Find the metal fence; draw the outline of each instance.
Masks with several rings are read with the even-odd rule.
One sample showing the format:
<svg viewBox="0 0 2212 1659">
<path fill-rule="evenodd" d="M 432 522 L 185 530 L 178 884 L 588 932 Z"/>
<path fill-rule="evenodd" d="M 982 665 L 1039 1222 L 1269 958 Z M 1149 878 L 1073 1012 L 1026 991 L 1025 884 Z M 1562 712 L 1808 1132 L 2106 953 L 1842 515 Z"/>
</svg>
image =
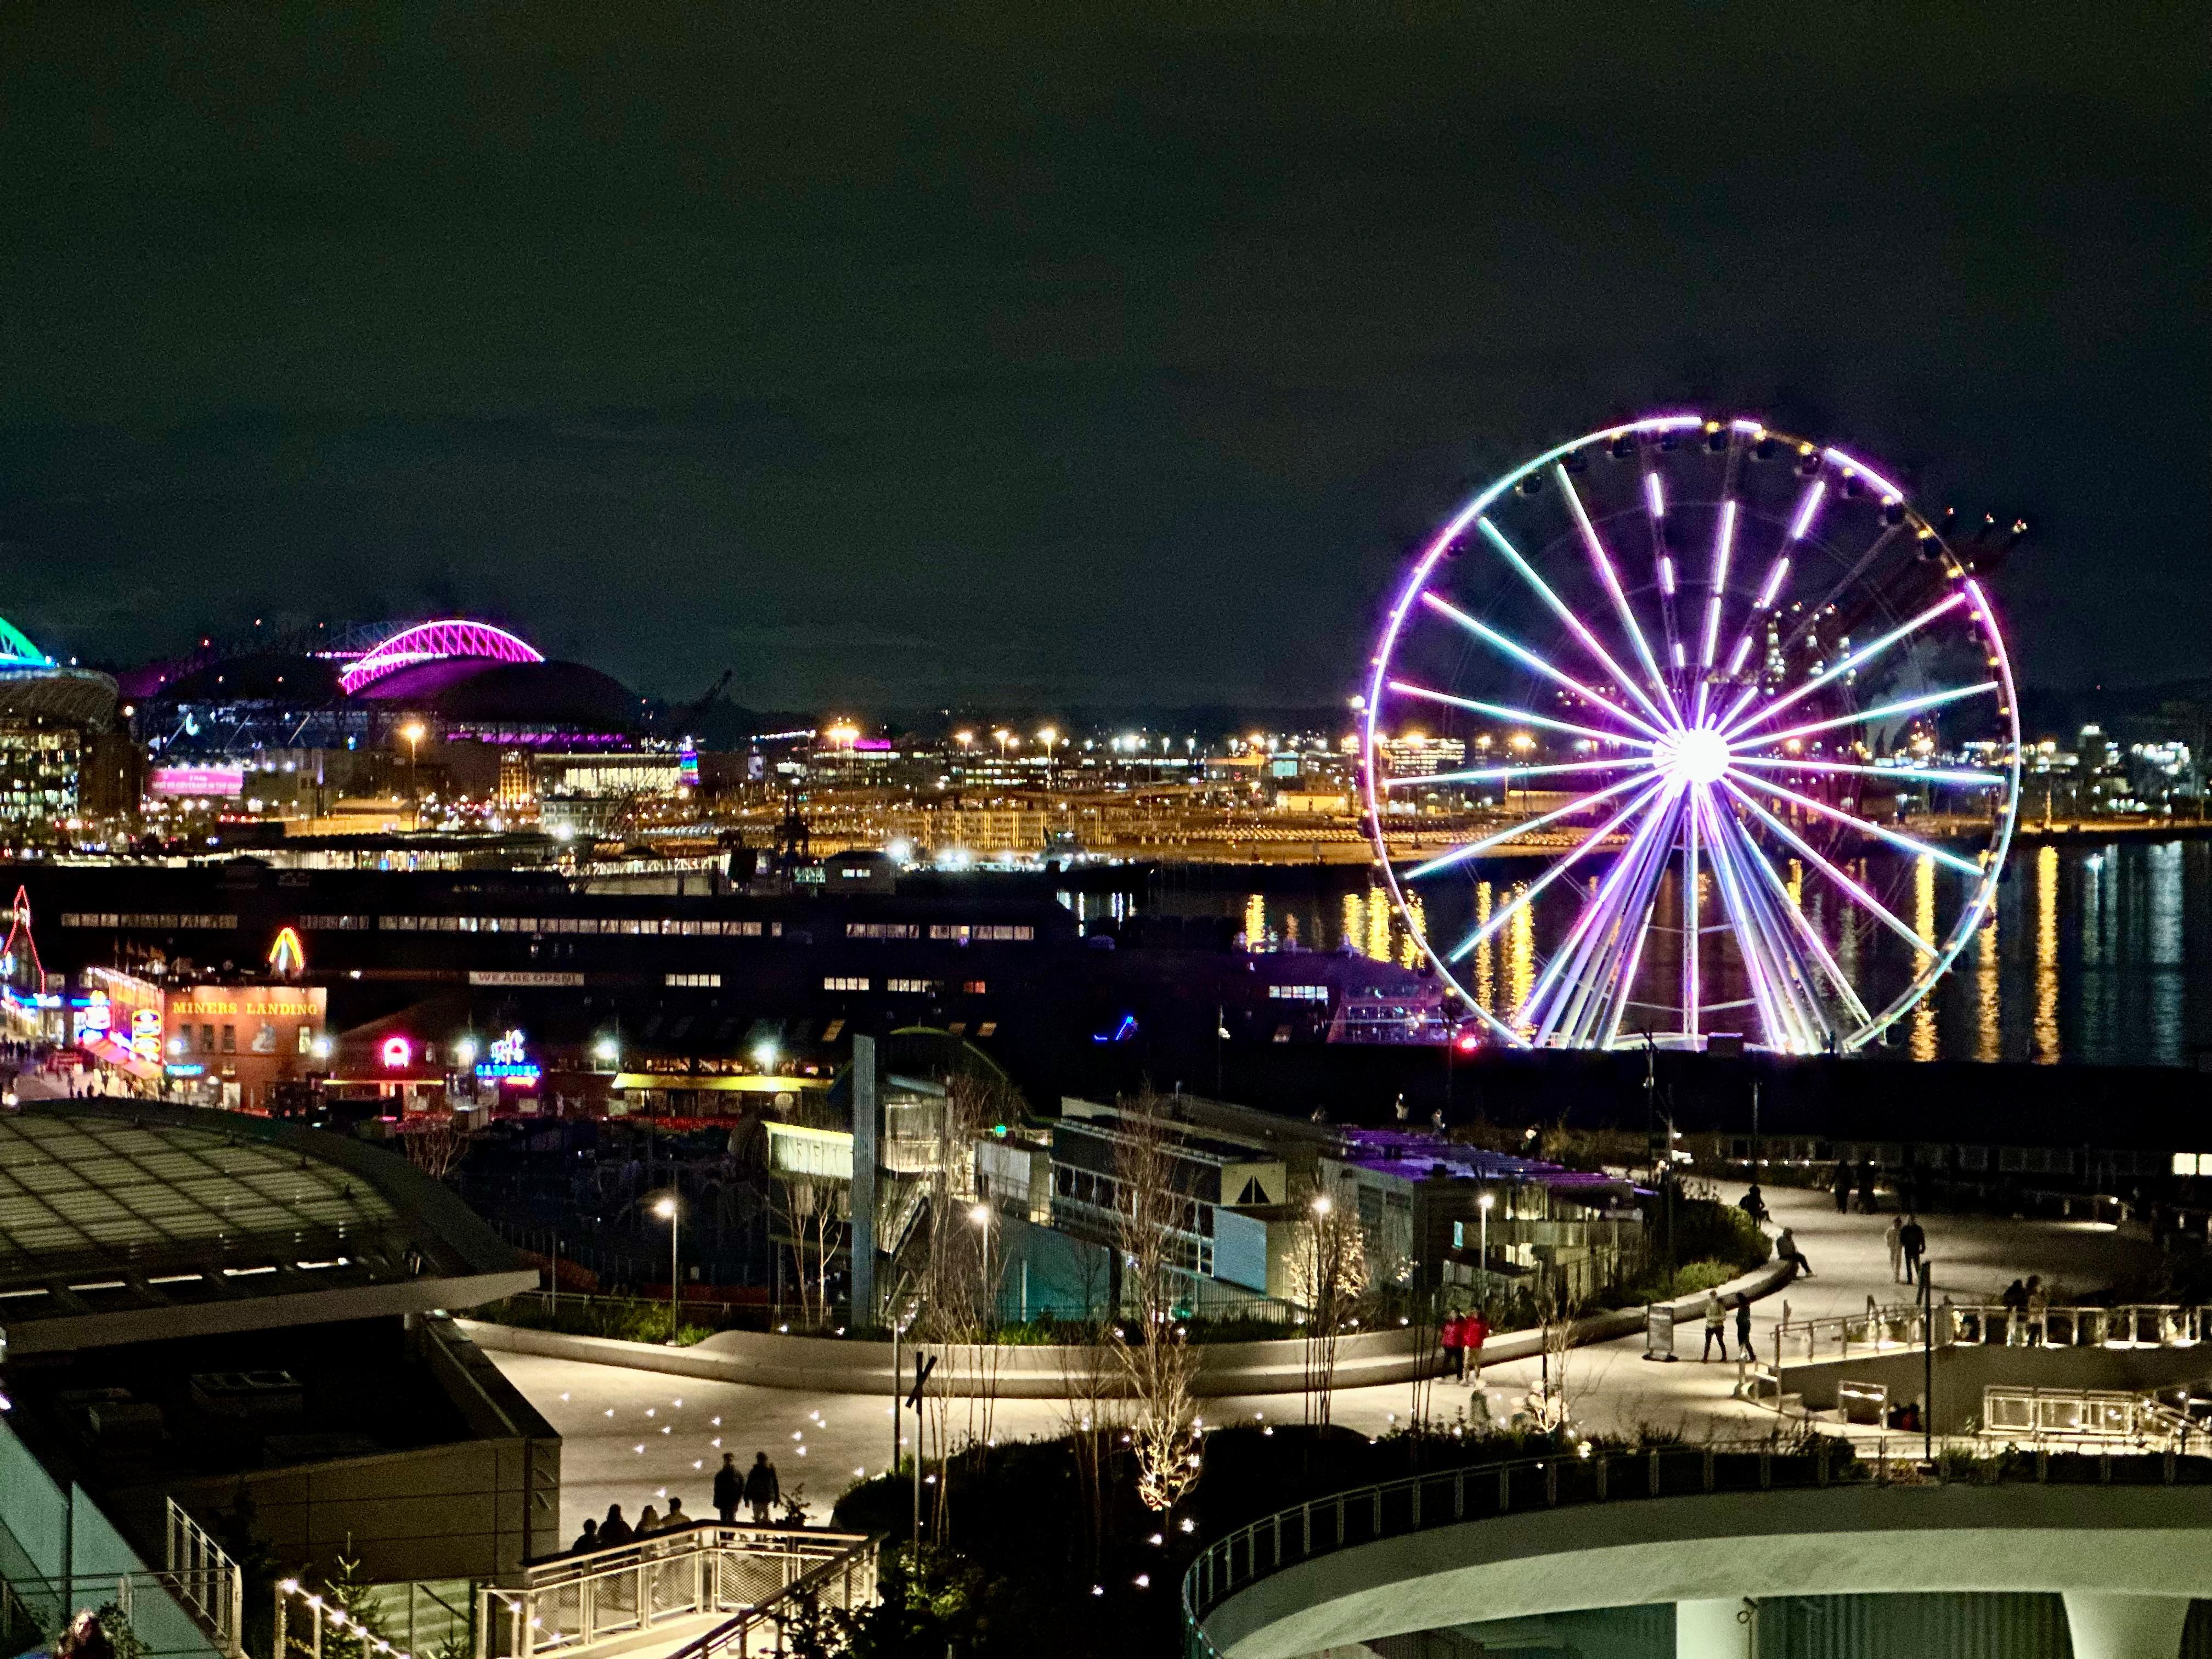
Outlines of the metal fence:
<svg viewBox="0 0 2212 1659">
<path fill-rule="evenodd" d="M 2212 1433 L 2204 1424 L 2151 1395 L 2120 1391 L 1989 1386 L 1984 1388 L 1980 1436 L 1986 1440 L 2172 1449 L 2184 1454 L 2212 1449 Z"/>
<path fill-rule="evenodd" d="M 243 1659 L 243 1576 L 240 1568 L 216 1540 L 173 1500 L 166 1500 L 163 1580 L 179 1603 L 200 1620 L 223 1651 Z"/>
<path fill-rule="evenodd" d="M 1182 1599 L 1188 1659 L 1219 1659 L 1202 1620 L 1230 1596 L 1285 1569 L 1358 1545 L 1435 1528 L 1562 1506 L 1718 1492 L 1812 1488 L 1902 1479 L 1918 1483 L 1992 1484 L 2002 1481 L 2123 1485 L 2212 1485 L 2212 1456 L 2114 1456 L 2111 1449 L 2075 1455 L 2039 1448 L 1991 1457 L 1988 1443 L 1968 1437 L 1936 1437 L 1934 1462 L 1923 1462 L 1923 1437 L 1914 1435 L 1853 1447 L 1820 1439 L 1804 1450 L 1778 1449 L 1770 1442 L 1602 1452 L 1587 1443 L 1562 1453 L 1416 1475 L 1311 1500 L 1238 1528 L 1202 1550 L 1183 1577 Z"/>
<path fill-rule="evenodd" d="M 745 1610 L 678 1651 L 671 1659 L 719 1659 L 726 1654 L 737 1659 L 759 1653 L 786 1654 L 792 1638 L 830 1610 L 849 1612 L 873 1604 L 878 1596 L 878 1576 L 882 1536 L 869 1538 L 808 1571 L 767 1601 Z M 810 1650 L 821 1652 L 827 1644 L 817 1641 Z"/>
<path fill-rule="evenodd" d="M 2098 1347 L 2125 1349 L 2197 1346 L 2212 1334 L 2212 1316 L 2203 1308 L 2177 1304 L 2136 1304 L 2118 1307 L 2051 1307 L 2032 1312 L 1994 1304 L 1954 1304 L 1946 1301 L 1934 1309 L 1936 1346 L 1978 1345 L 2055 1348 Z M 1874 1307 L 1865 1313 L 1810 1320 L 1783 1320 L 1777 1326 L 1775 1352 L 1782 1360 L 1812 1360 L 1920 1347 L 1925 1340 L 1926 1316 L 1916 1304 Z"/>
<path fill-rule="evenodd" d="M 476 1644 L 476 1659 L 528 1659 L 538 1654 L 575 1651 L 676 1620 L 713 1613 L 752 1616 L 817 1571 L 866 1553 L 866 1594 L 874 1595 L 874 1540 L 860 1535 L 787 1528 L 708 1524 L 531 1567 L 521 1585 L 481 1589 Z"/>
</svg>

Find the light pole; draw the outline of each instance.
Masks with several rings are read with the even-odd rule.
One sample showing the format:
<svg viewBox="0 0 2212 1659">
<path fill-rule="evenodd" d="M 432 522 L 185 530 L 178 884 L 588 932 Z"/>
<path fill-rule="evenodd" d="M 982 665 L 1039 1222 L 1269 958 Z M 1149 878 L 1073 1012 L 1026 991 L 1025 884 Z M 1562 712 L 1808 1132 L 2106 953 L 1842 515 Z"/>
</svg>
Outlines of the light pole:
<svg viewBox="0 0 2212 1659">
<path fill-rule="evenodd" d="M 979 1231 L 982 1263 L 981 1283 L 987 1334 L 996 1328 L 997 1302 L 990 1269 L 990 1231 L 991 1212 L 988 1203 L 979 1201 L 970 1207 L 968 1218 Z"/>
<path fill-rule="evenodd" d="M 410 829 L 419 830 L 420 824 L 416 763 L 419 742 L 426 734 L 426 728 L 421 721 L 415 720 L 403 727 L 400 734 L 408 741 L 410 747 L 409 787 L 410 807 Z"/>
<path fill-rule="evenodd" d="M 1478 1199 L 1480 1232 L 1480 1252 L 1485 1297 L 1486 1301 L 1488 1268 L 1487 1262 L 1487 1220 L 1494 1202 L 1494 1194 L 1485 1193 Z"/>
<path fill-rule="evenodd" d="M 669 1222 L 671 1228 L 671 1334 L 666 1345 L 672 1346 L 678 1346 L 678 1324 L 679 1264 L 678 1242 L 680 1234 L 679 1207 L 673 1194 L 660 1198 L 654 1206 L 654 1212 Z"/>
</svg>

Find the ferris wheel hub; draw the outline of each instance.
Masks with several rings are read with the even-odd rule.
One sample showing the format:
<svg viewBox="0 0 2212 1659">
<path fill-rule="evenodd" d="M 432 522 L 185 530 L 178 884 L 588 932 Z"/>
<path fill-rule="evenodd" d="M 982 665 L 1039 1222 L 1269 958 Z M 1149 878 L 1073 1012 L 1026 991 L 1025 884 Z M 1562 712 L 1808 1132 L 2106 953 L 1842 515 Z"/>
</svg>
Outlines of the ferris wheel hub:
<svg viewBox="0 0 2212 1659">
<path fill-rule="evenodd" d="M 1718 781 L 1729 770 L 1732 750 L 1720 731 L 1708 726 L 1684 728 L 1664 734 L 1654 744 L 1653 763 L 1662 775 L 1677 784 L 1711 784 Z"/>
</svg>

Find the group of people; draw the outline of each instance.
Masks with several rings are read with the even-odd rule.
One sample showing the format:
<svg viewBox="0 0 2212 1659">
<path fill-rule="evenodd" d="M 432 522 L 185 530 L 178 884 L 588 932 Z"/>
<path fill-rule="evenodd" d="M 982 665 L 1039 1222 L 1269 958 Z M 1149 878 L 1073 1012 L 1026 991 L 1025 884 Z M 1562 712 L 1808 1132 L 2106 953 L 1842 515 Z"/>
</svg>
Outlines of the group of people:
<svg viewBox="0 0 2212 1659">
<path fill-rule="evenodd" d="M 1710 1361 L 1717 1345 L 1723 1363 L 1729 1361 L 1726 1334 L 1729 1306 L 1734 1305 L 1735 1334 L 1741 1358 L 1753 1363 L 1758 1359 L 1753 1346 L 1751 1298 L 1747 1294 L 1739 1294 L 1725 1302 L 1715 1290 L 1708 1290 L 1704 1309 L 1705 1348 L 1701 1361 Z"/>
<path fill-rule="evenodd" d="M 770 1525 L 770 1509 L 781 1497 L 778 1472 L 765 1451 L 759 1451 L 750 1469 L 740 1472 L 732 1453 L 725 1453 L 713 1483 L 713 1500 L 720 1525 L 735 1525 L 740 1504 L 750 1507 L 751 1525 Z M 625 1520 L 620 1503 L 611 1504 L 603 1521 L 586 1520 L 570 1553 L 582 1554 L 629 1544 L 650 1536 L 682 1531 L 705 1522 L 684 1511 L 680 1496 L 670 1495 L 665 1513 L 648 1502 L 634 1523 Z"/>
<path fill-rule="evenodd" d="M 1438 1338 L 1443 1354 L 1443 1371 L 1462 1382 L 1471 1381 L 1480 1386 L 1483 1347 L 1492 1328 L 1480 1308 L 1448 1314 L 1439 1326 Z"/>
</svg>

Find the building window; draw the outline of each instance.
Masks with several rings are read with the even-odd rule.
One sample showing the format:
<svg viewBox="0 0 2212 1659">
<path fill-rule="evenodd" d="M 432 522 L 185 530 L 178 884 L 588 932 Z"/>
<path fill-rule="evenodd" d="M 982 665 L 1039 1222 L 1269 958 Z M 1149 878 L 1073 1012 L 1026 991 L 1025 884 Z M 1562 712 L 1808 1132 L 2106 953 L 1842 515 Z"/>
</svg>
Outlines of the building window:
<svg viewBox="0 0 2212 1659">
<path fill-rule="evenodd" d="M 200 1043 L 201 1052 L 204 1054 L 212 1054 L 216 1051 L 215 1028 L 213 1024 L 203 1024 L 200 1028 Z"/>
<path fill-rule="evenodd" d="M 236 1053 L 236 1027 L 233 1024 L 225 1024 L 222 1028 L 222 1052 L 227 1054 Z"/>
<path fill-rule="evenodd" d="M 870 979 L 866 976 L 846 975 L 825 975 L 822 988 L 826 991 L 849 992 L 867 992 L 870 988 Z"/>
<path fill-rule="evenodd" d="M 980 995 L 986 994 L 988 990 L 988 981 L 981 980 L 963 981 L 962 990 L 964 995 Z"/>
<path fill-rule="evenodd" d="M 665 986 L 673 988 L 720 988 L 722 981 L 720 973 L 671 973 L 665 975 Z"/>
<path fill-rule="evenodd" d="M 1328 1000 L 1328 987 L 1322 985 L 1272 985 L 1268 987 L 1269 1000 L 1279 1000 L 1324 1002 Z"/>
<path fill-rule="evenodd" d="M 935 981 L 927 979 L 904 977 L 892 977 L 886 980 L 885 990 L 894 994 L 931 994 L 935 991 Z"/>
<path fill-rule="evenodd" d="M 919 927 L 914 924 L 851 922 L 847 924 L 846 935 L 848 939 L 912 939 L 919 938 Z"/>
</svg>

